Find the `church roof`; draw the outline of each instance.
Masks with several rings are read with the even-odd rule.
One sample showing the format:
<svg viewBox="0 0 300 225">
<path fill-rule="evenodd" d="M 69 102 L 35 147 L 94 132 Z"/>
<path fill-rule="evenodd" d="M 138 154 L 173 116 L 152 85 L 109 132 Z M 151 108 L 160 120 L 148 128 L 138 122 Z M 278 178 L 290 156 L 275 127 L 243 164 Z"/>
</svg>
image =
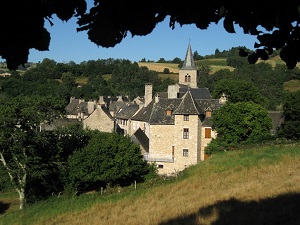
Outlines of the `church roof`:
<svg viewBox="0 0 300 225">
<path fill-rule="evenodd" d="M 191 70 L 197 69 L 195 64 L 192 51 L 190 43 L 189 43 L 186 54 L 185 59 L 183 63 L 183 67 L 182 65 L 181 69 L 185 69 L 188 70 L 193 69 Z"/>
<path fill-rule="evenodd" d="M 189 90 L 191 93 L 194 99 L 211 99 L 211 95 L 209 89 L 207 88 L 190 88 L 186 85 L 180 85 L 179 92 L 179 97 L 181 97 Z"/>
</svg>

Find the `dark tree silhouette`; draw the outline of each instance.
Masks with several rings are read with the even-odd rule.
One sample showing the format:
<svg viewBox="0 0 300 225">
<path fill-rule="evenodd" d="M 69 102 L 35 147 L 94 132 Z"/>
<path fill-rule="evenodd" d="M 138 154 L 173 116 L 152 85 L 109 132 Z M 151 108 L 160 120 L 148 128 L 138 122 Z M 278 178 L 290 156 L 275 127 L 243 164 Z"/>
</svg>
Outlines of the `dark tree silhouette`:
<svg viewBox="0 0 300 225">
<path fill-rule="evenodd" d="M 76 16 L 78 25 L 77 31 L 87 31 L 89 39 L 96 44 L 103 47 L 113 47 L 124 39 L 129 32 L 133 36 L 150 34 L 158 23 L 163 21 L 168 15 L 170 19 L 169 25 L 173 30 L 176 25 L 194 24 L 200 29 L 207 29 L 210 23 L 223 22 L 223 26 L 228 33 L 235 33 L 234 24 L 239 25 L 245 34 L 257 36 L 258 42 L 254 43 L 255 52 L 240 51 L 240 56 L 248 57 L 249 63 L 254 63 L 260 58 L 267 61 L 269 55 L 275 50 L 280 50 L 280 57 L 286 62 L 286 66 L 292 70 L 300 60 L 300 55 L 299 8 L 300 4 L 299 0 L 282 1 L 260 0 L 244 1 L 222 0 L 200 1 L 189 1 L 184 4 L 176 4 L 171 0 L 146 0 L 142 2 L 137 0 L 94 0 L 94 6 L 87 12 L 85 0 L 11 0 L 6 2 L 1 9 L 7 13 L 0 14 L 2 34 L 0 38 L 0 54 L 7 62 L 9 69 L 16 69 L 18 65 L 26 63 L 30 49 L 47 50 L 50 42 L 50 34 L 44 27 L 44 20 L 51 21 L 51 16 L 55 14 L 62 20 L 66 20 Z"/>
</svg>

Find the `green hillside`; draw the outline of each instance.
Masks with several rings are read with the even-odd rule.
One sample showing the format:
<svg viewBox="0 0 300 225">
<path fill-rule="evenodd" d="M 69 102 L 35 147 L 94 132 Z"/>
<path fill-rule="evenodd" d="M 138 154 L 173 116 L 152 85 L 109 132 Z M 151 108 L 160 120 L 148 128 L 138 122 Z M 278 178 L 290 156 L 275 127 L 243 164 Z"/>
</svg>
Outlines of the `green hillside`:
<svg viewBox="0 0 300 225">
<path fill-rule="evenodd" d="M 0 224 L 7 225 L 14 224 L 27 225 L 31 224 L 42 225 L 58 224 L 62 225 L 87 224 L 105 225 L 110 224 L 151 225 L 208 224 L 215 225 L 228 224 L 259 225 L 264 224 L 291 225 L 300 224 L 299 210 L 300 194 L 300 143 L 294 144 L 274 144 L 270 146 L 256 146 L 238 150 L 218 153 L 205 161 L 189 168 L 178 175 L 177 179 L 165 179 L 139 184 L 124 188 L 116 188 L 103 193 L 95 192 L 69 198 L 55 196 L 48 200 L 37 203 L 20 212 L 16 208 L 17 196 L 6 193 L 0 193 Z"/>
</svg>

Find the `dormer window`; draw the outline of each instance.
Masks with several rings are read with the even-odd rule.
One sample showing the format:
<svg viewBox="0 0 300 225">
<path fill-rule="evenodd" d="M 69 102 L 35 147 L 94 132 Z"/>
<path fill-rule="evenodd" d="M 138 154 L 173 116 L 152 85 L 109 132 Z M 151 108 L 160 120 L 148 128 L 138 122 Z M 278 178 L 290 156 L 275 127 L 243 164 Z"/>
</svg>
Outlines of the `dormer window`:
<svg viewBox="0 0 300 225">
<path fill-rule="evenodd" d="M 166 109 L 166 111 L 165 111 L 167 116 L 171 116 L 172 112 L 172 110 L 170 109 Z"/>
<path fill-rule="evenodd" d="M 207 111 L 205 112 L 206 116 L 207 117 L 211 117 L 212 112 L 211 111 Z"/>
<path fill-rule="evenodd" d="M 173 104 L 170 104 L 165 110 L 165 112 L 167 116 L 171 116 L 172 115 L 172 111 L 174 107 Z"/>
</svg>

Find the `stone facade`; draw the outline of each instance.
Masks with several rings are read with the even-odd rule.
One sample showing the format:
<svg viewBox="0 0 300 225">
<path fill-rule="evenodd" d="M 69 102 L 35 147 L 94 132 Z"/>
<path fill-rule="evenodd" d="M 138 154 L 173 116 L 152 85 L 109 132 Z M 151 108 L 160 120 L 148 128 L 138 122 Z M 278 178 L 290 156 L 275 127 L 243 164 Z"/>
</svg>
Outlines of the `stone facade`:
<svg viewBox="0 0 300 225">
<path fill-rule="evenodd" d="M 83 120 L 83 125 L 84 129 L 99 130 L 103 132 L 114 132 L 114 119 L 104 108 L 99 105 L 97 105 L 96 109 Z"/>
</svg>

